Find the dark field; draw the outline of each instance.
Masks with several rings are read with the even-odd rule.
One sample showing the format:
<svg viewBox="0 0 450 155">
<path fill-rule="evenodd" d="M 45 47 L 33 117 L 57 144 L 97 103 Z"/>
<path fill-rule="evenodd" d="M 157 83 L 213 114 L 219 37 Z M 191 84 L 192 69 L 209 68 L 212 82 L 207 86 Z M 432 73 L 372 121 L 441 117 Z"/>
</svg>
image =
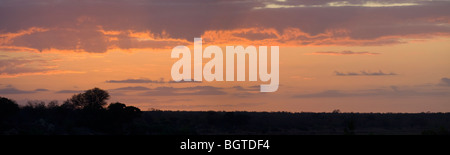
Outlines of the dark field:
<svg viewBox="0 0 450 155">
<path fill-rule="evenodd" d="M 431 113 L 399 114 L 387 113 L 383 114 L 377 113 L 299 113 L 277 112 L 215 112 L 211 111 L 205 112 L 170 111 L 144 111 L 137 115 L 131 114 L 114 114 L 108 110 L 96 111 L 96 112 L 77 110 L 69 111 L 61 111 L 53 109 L 27 111 L 26 109 L 20 112 L 16 115 L 3 120 L 1 124 L 1 134 L 40 135 L 100 135 L 109 134 L 132 135 L 220 135 L 323 135 L 397 135 L 408 134 L 418 135 L 422 134 L 431 135 L 448 135 L 450 127 L 450 113 Z"/>
<path fill-rule="evenodd" d="M 277 135 L 323 135 L 336 134 L 340 135 L 345 134 L 380 134 L 384 135 L 397 134 L 449 134 L 450 122 L 450 113 L 428 113 L 406 114 L 394 114 L 388 113 L 384 114 L 376 113 L 299 113 L 277 112 L 198 112 L 149 111 L 143 113 L 143 121 L 150 125 L 148 130 L 150 134 L 245 134 L 258 135 L 262 134 Z"/>
<path fill-rule="evenodd" d="M 61 105 L 56 101 L 46 103 L 42 101 L 31 101 L 25 106 L 20 106 L 13 100 L 6 98 L 0 97 L 0 134 L 7 135 L 355 135 L 390 135 L 411 134 L 418 135 L 422 134 L 429 135 L 448 135 L 450 127 L 450 113 L 342 113 L 337 110 L 330 113 L 300 113 L 278 112 L 226 112 L 204 111 L 200 112 L 178 111 L 165 111 L 155 110 L 143 112 L 138 108 L 117 102 L 108 104 L 109 93 L 98 88 L 94 88 L 72 96 Z"/>
</svg>

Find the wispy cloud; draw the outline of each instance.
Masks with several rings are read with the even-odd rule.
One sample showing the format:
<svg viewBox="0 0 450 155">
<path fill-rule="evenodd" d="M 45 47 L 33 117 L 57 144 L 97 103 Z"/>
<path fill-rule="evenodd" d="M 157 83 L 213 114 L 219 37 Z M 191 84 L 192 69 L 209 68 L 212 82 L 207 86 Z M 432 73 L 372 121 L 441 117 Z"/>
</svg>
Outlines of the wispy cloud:
<svg viewBox="0 0 450 155">
<path fill-rule="evenodd" d="M 410 88 L 402 88 L 402 89 L 396 86 L 389 86 L 391 87 L 381 89 L 377 89 L 355 90 L 327 90 L 319 92 L 306 94 L 301 94 L 295 95 L 292 97 L 297 98 L 330 98 L 351 97 L 394 97 L 417 96 L 446 96 L 450 95 L 450 91 L 446 90 L 421 89 L 416 87 Z"/>
<path fill-rule="evenodd" d="M 39 88 L 34 90 L 36 92 L 42 92 L 51 91 L 48 89 L 43 88 Z"/>
<path fill-rule="evenodd" d="M 156 88 L 141 94 L 141 95 L 150 96 L 175 96 L 204 95 L 224 95 L 228 93 L 224 92 L 226 91 L 220 90 L 224 88 L 209 86 L 197 86 L 193 87 L 183 87 L 179 88 L 173 87 L 158 87 Z"/>
<path fill-rule="evenodd" d="M 300 4 L 279 2 L 279 0 L 277 4 L 274 0 L 273 2 L 266 2 L 264 7 L 260 7 L 260 6 L 253 8 L 256 9 L 273 9 L 294 8 L 320 8 L 341 7 L 369 7 L 373 8 L 378 7 L 400 7 L 413 6 L 420 5 L 419 3 L 411 2 L 392 2 L 386 1 L 388 2 L 368 1 L 337 1 L 322 1 L 326 3 L 312 4 L 302 4 L 299 0 Z"/>
<path fill-rule="evenodd" d="M 0 77 L 14 77 L 30 75 L 44 75 L 59 74 L 63 74 L 84 73 L 79 71 L 63 70 L 57 68 L 59 67 L 49 63 L 53 60 L 49 60 L 38 57 L 11 57 L 8 56 L 0 58 Z"/>
<path fill-rule="evenodd" d="M 116 80 L 110 80 L 104 81 L 107 83 L 164 83 L 163 79 L 157 80 L 152 80 L 145 78 L 139 78 L 137 79 L 132 79 Z"/>
<path fill-rule="evenodd" d="M 335 75 L 340 76 L 388 76 L 399 75 L 396 73 L 392 73 L 394 72 L 389 73 L 385 73 L 380 70 L 381 71 L 375 72 L 369 72 L 365 71 L 355 72 L 347 72 L 347 73 L 335 71 Z"/>
<path fill-rule="evenodd" d="M 130 86 L 126 87 L 123 87 L 114 89 L 112 90 L 127 91 L 138 91 L 151 90 L 151 89 L 146 87 L 140 86 Z"/>
<path fill-rule="evenodd" d="M 228 104 L 186 104 L 166 105 L 168 104 L 160 105 L 156 106 L 159 108 L 182 109 L 186 109 L 199 108 L 231 108 L 236 107 L 234 108 L 251 107 L 260 106 L 268 103 L 264 102 L 257 102 L 253 103 L 245 102 L 246 103 Z"/>
<path fill-rule="evenodd" d="M 450 78 L 443 77 L 445 78 L 441 78 L 439 85 L 444 86 L 450 87 Z"/>
<path fill-rule="evenodd" d="M 59 90 L 61 91 L 57 91 L 54 93 L 63 94 L 75 94 L 80 93 L 85 91 L 82 90 Z"/>
<path fill-rule="evenodd" d="M 260 91 L 260 87 L 259 85 L 255 85 L 253 86 L 246 87 L 238 86 L 233 86 L 232 88 L 239 91 L 255 91 L 259 92 Z"/>
<path fill-rule="evenodd" d="M 8 87 L 10 88 L 6 88 L 0 89 L 0 94 L 24 94 L 35 93 L 35 91 L 30 91 L 22 90 L 12 87 Z"/>
<path fill-rule="evenodd" d="M 177 81 L 165 81 L 164 78 L 160 78 L 160 80 L 153 80 L 146 78 L 136 78 L 138 79 L 133 79 L 115 80 L 108 80 L 104 82 L 109 83 L 160 83 L 158 84 L 167 83 L 201 83 L 201 81 L 189 81 L 191 80 L 184 81 L 184 80 L 176 82 Z"/>
<path fill-rule="evenodd" d="M 186 80 L 176 81 L 171 81 L 173 80 L 166 82 L 168 83 L 202 83 L 202 81 L 188 80 L 184 81 Z"/>
<path fill-rule="evenodd" d="M 327 51 L 319 52 L 309 53 L 306 55 L 377 55 L 381 53 L 367 52 L 356 52 L 345 50 L 347 51 L 342 51 L 338 52 L 334 51 Z"/>
<path fill-rule="evenodd" d="M 24 90 L 18 89 L 11 85 L 6 85 L 6 87 L 5 88 L 1 88 L 0 90 L 0 94 L 29 94 L 41 92 L 49 91 L 48 89 L 38 88 L 40 89 L 30 90 Z"/>
</svg>

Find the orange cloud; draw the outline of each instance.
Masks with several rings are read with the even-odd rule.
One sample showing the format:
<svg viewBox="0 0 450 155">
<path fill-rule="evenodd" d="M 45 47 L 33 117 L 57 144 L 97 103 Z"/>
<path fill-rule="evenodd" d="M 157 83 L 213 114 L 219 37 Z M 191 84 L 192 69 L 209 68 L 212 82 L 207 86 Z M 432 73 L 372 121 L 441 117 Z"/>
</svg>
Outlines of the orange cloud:
<svg viewBox="0 0 450 155">
<path fill-rule="evenodd" d="M 49 63 L 54 60 L 50 60 L 42 59 L 39 57 L 11 57 L 6 55 L 0 59 L 0 78 L 7 78 L 23 76 L 34 75 L 46 75 L 59 74 L 63 74 L 84 73 L 79 71 L 64 70 L 58 69 L 59 66 Z"/>
<path fill-rule="evenodd" d="M 0 34 L 0 49 L 7 51 L 29 51 L 33 52 L 55 50 L 65 51 L 84 52 L 103 53 L 109 50 L 127 50 L 148 49 L 152 50 L 157 49 L 169 50 L 178 45 L 192 45 L 193 38 L 189 40 L 173 37 L 165 31 L 158 33 L 151 32 L 150 30 L 143 31 L 127 30 L 105 30 L 100 26 L 96 26 L 78 30 L 72 29 L 44 29 L 35 27 L 13 33 Z M 357 46 L 394 44 L 405 43 L 412 39 L 423 38 L 431 38 L 437 36 L 449 36 L 448 32 L 401 35 L 387 35 L 372 39 L 356 39 L 351 37 L 352 32 L 347 29 L 332 29 L 313 35 L 305 32 L 298 28 L 286 28 L 280 31 L 272 28 L 251 27 L 253 28 L 240 28 L 228 30 L 207 30 L 201 35 L 205 45 L 215 45 L 224 46 L 228 45 L 283 46 L 318 46 L 341 45 Z M 315 53 L 319 55 L 325 53 Z M 350 53 L 340 53 L 344 55 Z M 354 54 L 362 54 L 360 53 L 351 53 Z"/>
<path fill-rule="evenodd" d="M 11 43 L 11 40 L 17 37 L 19 37 L 25 35 L 29 35 L 38 32 L 44 32 L 49 30 L 50 29 L 36 27 L 33 27 L 26 29 L 18 31 L 19 32 L 10 32 L 2 34 L 0 34 L 0 45 L 8 44 Z"/>
<path fill-rule="evenodd" d="M 16 52 L 39 52 L 39 50 L 32 48 L 27 47 L 13 46 L 4 46 L 0 45 L 0 49 L 1 51 Z"/>
<path fill-rule="evenodd" d="M 79 71 L 63 70 L 50 70 L 48 71 L 43 71 L 29 72 L 25 73 L 7 74 L 0 74 L 0 78 L 12 78 L 24 76 L 39 75 L 48 75 L 65 74 L 82 74 L 86 72 Z"/>
<path fill-rule="evenodd" d="M 209 7 L 197 7 L 193 4 L 205 5 L 204 1 L 194 1 L 188 4 L 182 0 L 153 2 L 139 2 L 139 6 L 132 2 L 114 2 L 101 0 L 97 2 L 83 2 L 72 0 L 68 0 L 55 3 L 9 2 L 8 7 L 1 10 L 9 14 L 0 14 L 0 48 L 4 49 L 8 47 L 36 49 L 38 51 L 44 51 L 52 49 L 80 52 L 103 53 L 113 49 L 127 50 L 148 48 L 155 49 L 170 49 L 177 45 L 188 45 L 192 43 L 194 37 L 203 37 L 206 44 L 223 45 L 246 45 L 313 46 L 338 45 L 380 45 L 404 43 L 418 36 L 422 38 L 426 36 L 449 35 L 449 2 L 443 1 L 403 3 L 388 2 L 382 3 L 358 3 L 352 2 L 338 3 L 334 1 L 246 1 L 242 4 L 231 1 L 217 3 L 213 2 L 207 3 Z M 80 11 L 79 4 L 91 6 Z M 228 14 L 227 10 L 234 10 Z M 121 11 L 116 10 L 121 7 Z"/>
<path fill-rule="evenodd" d="M 287 28 L 280 32 L 272 28 L 243 28 L 245 29 L 223 30 L 210 30 L 205 32 L 202 36 L 206 43 L 212 45 L 264 45 L 271 46 L 269 45 L 288 46 L 316 46 L 339 45 L 365 46 L 368 45 L 384 45 L 391 44 L 406 43 L 408 38 L 424 38 L 432 36 L 443 35 L 447 36 L 450 34 L 442 33 L 425 34 L 403 35 L 405 36 L 399 35 L 385 36 L 374 39 L 355 39 L 348 36 L 351 32 L 345 29 L 328 30 L 323 33 L 321 33 L 314 35 L 309 34 L 297 28 Z M 352 53 L 356 55 L 361 53 Z M 365 54 L 371 54 L 370 52 Z"/>
</svg>

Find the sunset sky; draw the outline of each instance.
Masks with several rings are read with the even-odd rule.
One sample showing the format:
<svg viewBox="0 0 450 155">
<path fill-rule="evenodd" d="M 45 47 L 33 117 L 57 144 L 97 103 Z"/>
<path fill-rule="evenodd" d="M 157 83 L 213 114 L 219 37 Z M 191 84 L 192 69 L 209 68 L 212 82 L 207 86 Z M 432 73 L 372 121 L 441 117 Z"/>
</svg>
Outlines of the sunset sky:
<svg viewBox="0 0 450 155">
<path fill-rule="evenodd" d="M 17 101 L 20 105 L 24 105 L 30 100 L 58 100 L 60 104 L 74 94 L 96 87 L 107 90 L 111 96 L 110 102 L 120 102 L 147 110 L 152 108 L 164 110 L 284 111 L 297 112 L 330 112 L 336 109 L 347 112 L 450 112 L 450 1 L 416 0 L 349 0 L 345 1 L 325 0 L 163 0 L 37 0 L 0 0 L 0 95 Z M 171 51 L 175 46 L 182 45 L 192 48 L 195 36 L 203 38 L 203 48 L 213 44 L 219 46 L 225 51 L 225 46 L 279 46 L 280 60 L 280 84 L 278 90 L 272 93 L 261 93 L 259 86 L 268 82 L 207 81 L 195 82 L 174 82 L 171 77 L 171 67 L 178 59 L 171 59 Z M 203 59 L 204 64 L 211 59 Z"/>
</svg>

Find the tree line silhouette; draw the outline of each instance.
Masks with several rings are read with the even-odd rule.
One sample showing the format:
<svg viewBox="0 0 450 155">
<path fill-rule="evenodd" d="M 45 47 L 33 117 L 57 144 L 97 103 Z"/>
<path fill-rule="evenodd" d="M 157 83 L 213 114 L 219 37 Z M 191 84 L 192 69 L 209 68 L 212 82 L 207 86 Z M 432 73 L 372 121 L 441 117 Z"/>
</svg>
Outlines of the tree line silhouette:
<svg viewBox="0 0 450 155">
<path fill-rule="evenodd" d="M 11 99 L 0 97 L 0 134 L 7 135 L 106 135 L 114 134 L 127 135 L 137 134 L 142 135 L 174 135 L 186 134 L 190 135 L 203 134 L 251 134 L 255 135 L 270 134 L 280 135 L 285 134 L 344 134 L 348 135 L 361 134 L 407 134 L 448 135 L 450 127 L 450 113 L 342 113 L 337 109 L 330 113 L 310 113 L 304 112 L 300 113 L 280 112 L 252 112 L 236 111 L 232 112 L 218 111 L 163 111 L 155 109 L 148 111 L 142 111 L 138 108 L 118 102 L 108 104 L 107 100 L 111 97 L 107 91 L 98 88 L 94 88 L 72 96 L 59 105 L 57 101 L 51 101 L 47 103 L 43 101 L 29 101 L 27 105 L 21 106 Z"/>
<path fill-rule="evenodd" d="M 137 125 L 133 124 L 133 119 L 141 117 L 142 111 L 138 108 L 131 106 L 127 106 L 121 102 L 112 103 L 107 106 L 107 100 L 111 97 L 107 91 L 97 88 L 93 88 L 82 93 L 76 94 L 65 101 L 62 105 L 58 105 L 58 101 L 52 101 L 47 104 L 42 101 L 29 101 L 26 106 L 20 107 L 15 101 L 1 97 L 0 100 L 0 128 L 1 134 L 128 134 L 135 133 L 134 128 Z"/>
</svg>

